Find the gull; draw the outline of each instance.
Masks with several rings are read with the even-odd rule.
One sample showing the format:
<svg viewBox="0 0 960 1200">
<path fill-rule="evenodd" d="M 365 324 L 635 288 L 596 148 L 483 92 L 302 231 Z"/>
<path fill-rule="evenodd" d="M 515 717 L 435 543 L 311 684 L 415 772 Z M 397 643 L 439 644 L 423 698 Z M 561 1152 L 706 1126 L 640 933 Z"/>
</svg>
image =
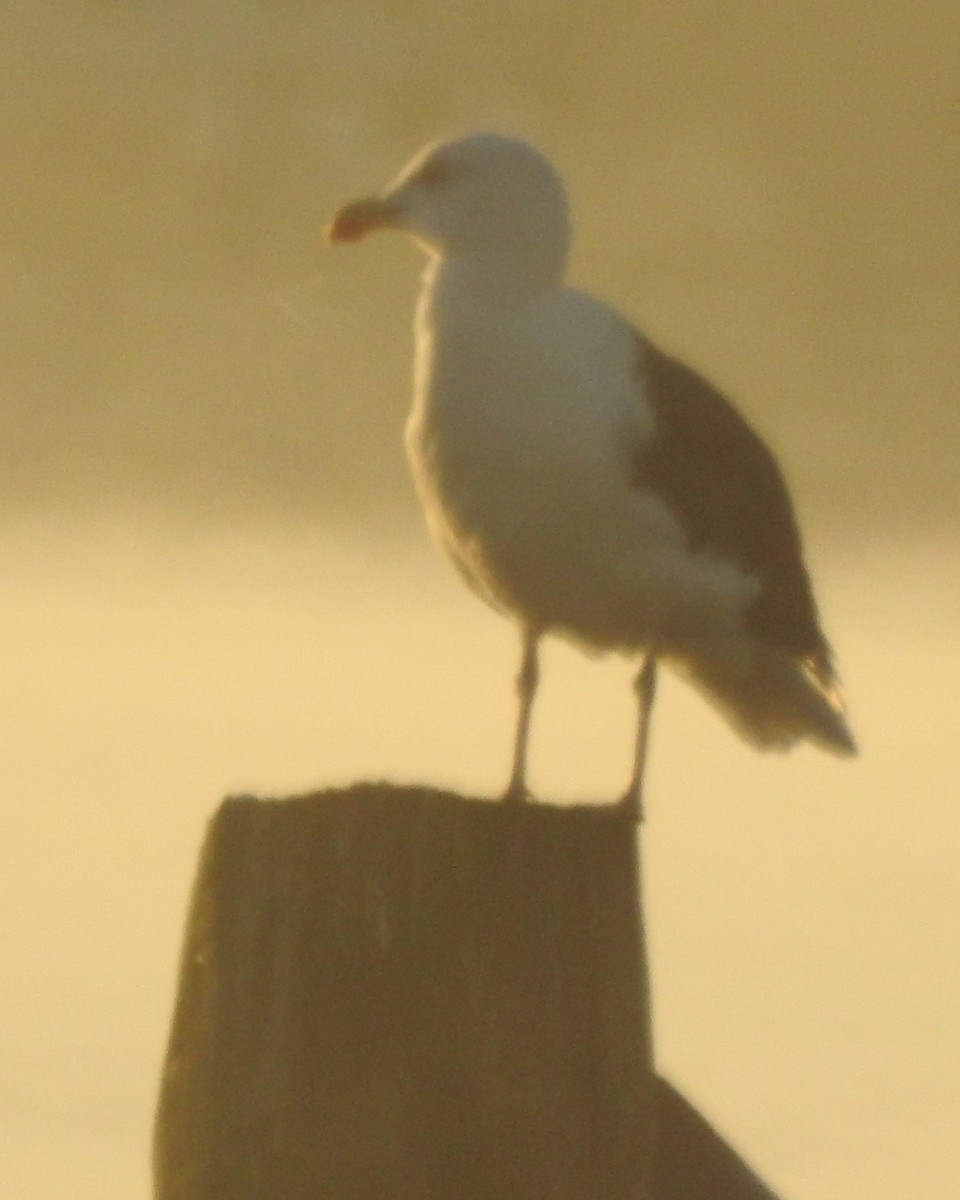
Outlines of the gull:
<svg viewBox="0 0 960 1200">
<path fill-rule="evenodd" d="M 415 318 L 414 400 L 404 435 L 409 463 L 430 531 L 476 594 L 520 623 L 522 650 L 512 768 L 504 800 L 527 800 L 526 759 L 541 637 L 560 634 L 591 652 L 616 651 L 641 658 L 636 680 L 638 717 L 632 777 L 619 805 L 632 819 L 642 820 L 642 788 L 658 662 L 663 662 L 698 689 L 740 735 L 760 749 L 785 750 L 805 739 L 839 755 L 855 753 L 828 642 L 822 632 L 791 500 L 773 453 L 724 395 L 695 371 L 661 350 L 613 309 L 564 283 L 572 231 L 565 185 L 554 168 L 531 143 L 495 133 L 472 133 L 424 147 L 382 193 L 353 201 L 337 211 L 326 232 L 333 242 L 353 242 L 376 230 L 398 230 L 412 237 L 429 256 Z"/>
</svg>

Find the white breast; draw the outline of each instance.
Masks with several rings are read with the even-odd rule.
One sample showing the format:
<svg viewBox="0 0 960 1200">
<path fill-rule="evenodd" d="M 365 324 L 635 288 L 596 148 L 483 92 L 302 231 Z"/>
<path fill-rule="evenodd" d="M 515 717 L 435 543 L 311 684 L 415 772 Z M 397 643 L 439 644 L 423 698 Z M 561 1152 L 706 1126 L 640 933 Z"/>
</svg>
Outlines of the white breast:
<svg viewBox="0 0 960 1200">
<path fill-rule="evenodd" d="M 679 592 L 689 594 L 692 563 L 680 525 L 661 501 L 633 487 L 631 457 L 653 433 L 652 413 L 643 401 L 636 374 L 634 332 L 614 314 L 582 294 L 564 288 L 533 294 L 481 286 L 447 263 L 428 282 L 418 315 L 416 390 L 405 439 L 414 477 L 432 531 L 476 590 L 489 601 L 539 628 L 558 628 L 596 646 L 638 646 L 675 617 Z M 727 574 L 703 585 L 725 593 L 734 582 Z"/>
</svg>

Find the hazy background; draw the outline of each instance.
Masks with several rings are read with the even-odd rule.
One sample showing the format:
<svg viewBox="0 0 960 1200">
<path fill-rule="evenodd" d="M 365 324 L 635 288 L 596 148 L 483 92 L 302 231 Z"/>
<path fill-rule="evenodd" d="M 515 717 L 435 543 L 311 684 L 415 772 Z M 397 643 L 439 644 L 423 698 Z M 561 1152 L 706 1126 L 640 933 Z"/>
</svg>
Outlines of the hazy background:
<svg viewBox="0 0 960 1200">
<path fill-rule="evenodd" d="M 960 674 L 958 506 L 960 255 L 960 18 L 955 3 L 620 2 L 582 10 L 565 4 L 207 0 L 197 3 L 19 1 L 0 17 L 0 725 L 4 746 L 4 866 L 0 878 L 0 1178 L 9 1197 L 145 1200 L 148 1142 L 185 904 L 203 824 L 223 793 L 252 789 L 271 794 L 376 776 L 492 793 L 504 783 L 513 716 L 514 631 L 470 597 L 425 542 L 398 444 L 408 398 L 410 309 L 421 264 L 414 248 L 387 237 L 348 251 L 322 245 L 322 223 L 339 202 L 382 184 L 426 138 L 481 125 L 534 137 L 568 176 L 579 226 L 573 275 L 725 386 L 779 450 L 798 501 L 826 622 L 838 649 L 864 757 L 851 765 L 803 749 L 786 759 L 757 757 L 680 685 L 663 687 L 652 752 L 643 857 L 660 1065 L 791 1200 L 952 1200 L 960 1170 L 960 797 L 955 700 Z M 533 782 L 544 797 L 610 799 L 629 771 L 632 706 L 624 663 L 595 664 L 558 645 L 549 652 L 534 737 Z"/>
</svg>

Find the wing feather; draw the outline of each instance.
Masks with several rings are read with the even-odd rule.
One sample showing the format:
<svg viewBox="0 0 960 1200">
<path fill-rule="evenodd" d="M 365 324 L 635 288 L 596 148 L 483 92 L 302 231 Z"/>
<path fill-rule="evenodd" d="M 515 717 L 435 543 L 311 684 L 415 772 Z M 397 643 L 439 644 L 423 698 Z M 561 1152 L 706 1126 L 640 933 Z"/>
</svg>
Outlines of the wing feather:
<svg viewBox="0 0 960 1200">
<path fill-rule="evenodd" d="M 692 549 L 709 551 L 758 577 L 763 590 L 747 613 L 747 627 L 756 638 L 805 661 L 821 683 L 829 684 L 834 677 L 829 646 L 822 631 L 803 554 L 799 528 L 781 470 L 765 443 L 720 391 L 681 362 L 663 353 L 638 334 L 638 367 L 644 396 L 655 413 L 655 435 L 639 449 L 634 461 L 636 485 L 654 490 L 668 503 L 688 531 Z"/>
</svg>

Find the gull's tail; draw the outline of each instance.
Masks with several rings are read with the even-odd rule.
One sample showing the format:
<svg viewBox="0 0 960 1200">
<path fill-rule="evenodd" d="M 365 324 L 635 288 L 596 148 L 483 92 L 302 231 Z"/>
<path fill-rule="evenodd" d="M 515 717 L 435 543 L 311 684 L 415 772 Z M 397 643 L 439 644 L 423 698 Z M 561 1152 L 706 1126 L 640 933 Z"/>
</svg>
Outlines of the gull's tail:
<svg viewBox="0 0 960 1200">
<path fill-rule="evenodd" d="M 675 663 L 682 673 L 745 739 L 762 749 L 785 751 L 805 738 L 834 754 L 856 755 L 857 748 L 845 718 L 843 701 L 829 668 L 819 669 L 776 650 L 757 645 L 750 665 L 697 658 Z"/>
</svg>

